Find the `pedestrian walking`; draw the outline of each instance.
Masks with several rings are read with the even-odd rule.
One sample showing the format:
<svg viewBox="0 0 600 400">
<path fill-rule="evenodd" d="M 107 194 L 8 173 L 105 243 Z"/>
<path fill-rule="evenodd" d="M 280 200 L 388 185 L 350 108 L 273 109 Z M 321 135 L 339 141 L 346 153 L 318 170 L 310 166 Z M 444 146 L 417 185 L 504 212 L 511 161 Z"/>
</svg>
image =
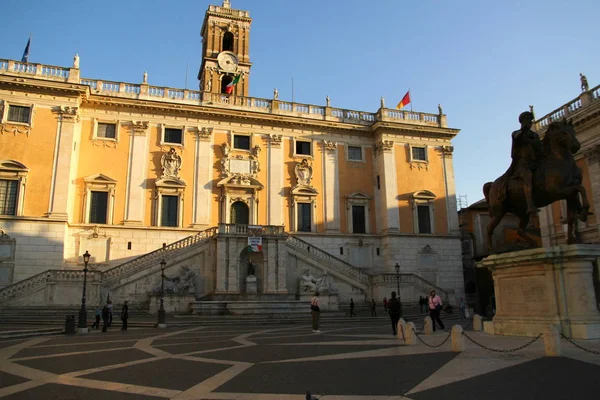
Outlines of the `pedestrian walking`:
<svg viewBox="0 0 600 400">
<path fill-rule="evenodd" d="M 320 333 L 319 326 L 320 313 L 319 302 L 319 292 L 316 292 L 314 297 L 311 300 L 311 307 L 312 323 L 313 333 Z"/>
<path fill-rule="evenodd" d="M 127 301 L 124 301 L 124 302 L 121 313 L 122 326 L 121 330 L 127 330 L 128 310 L 128 306 Z"/>
<path fill-rule="evenodd" d="M 461 315 L 461 319 L 469 318 L 469 316 L 466 303 L 463 297 L 461 297 L 459 301 L 459 314 Z"/>
<path fill-rule="evenodd" d="M 384 297 L 383 299 L 384 311 L 387 312 L 388 310 L 388 301 L 387 297 Z"/>
<path fill-rule="evenodd" d="M 440 296 L 436 295 L 435 290 L 431 290 L 428 302 L 429 306 L 429 310 L 430 316 L 432 320 L 433 331 L 435 332 L 436 328 L 436 320 L 443 331 L 445 328 L 443 323 L 440 318 L 440 313 L 442 309 L 442 301 Z"/>
<path fill-rule="evenodd" d="M 374 299 L 375 298 L 372 298 L 371 307 L 371 316 L 377 316 L 376 311 L 376 303 Z"/>
<path fill-rule="evenodd" d="M 350 308 L 350 316 L 353 317 L 351 316 L 356 316 L 356 313 L 354 311 L 355 305 L 353 300 L 351 297 Z"/>
<path fill-rule="evenodd" d="M 401 314 L 401 304 L 399 300 L 395 291 L 391 292 L 391 299 L 389 300 L 387 308 L 388 308 L 393 330 L 393 336 L 397 335 L 397 327 Z"/>
<path fill-rule="evenodd" d="M 102 310 L 102 315 L 103 325 L 102 332 L 107 332 L 107 328 L 109 323 L 109 312 L 108 305 L 104 305 L 103 309 Z"/>
<path fill-rule="evenodd" d="M 101 317 L 101 313 L 102 311 L 100 307 L 100 305 L 98 305 L 95 310 L 95 322 L 92 326 L 92 330 L 95 326 L 96 329 L 99 329 L 99 325 Z"/>
<path fill-rule="evenodd" d="M 427 311 L 427 298 L 422 296 L 420 296 L 419 299 L 420 312 L 422 313 L 426 313 Z"/>
<path fill-rule="evenodd" d="M 108 324 L 109 328 L 112 324 L 113 316 L 113 308 L 112 301 L 109 300 L 107 304 L 109 315 L 108 322 Z"/>
</svg>

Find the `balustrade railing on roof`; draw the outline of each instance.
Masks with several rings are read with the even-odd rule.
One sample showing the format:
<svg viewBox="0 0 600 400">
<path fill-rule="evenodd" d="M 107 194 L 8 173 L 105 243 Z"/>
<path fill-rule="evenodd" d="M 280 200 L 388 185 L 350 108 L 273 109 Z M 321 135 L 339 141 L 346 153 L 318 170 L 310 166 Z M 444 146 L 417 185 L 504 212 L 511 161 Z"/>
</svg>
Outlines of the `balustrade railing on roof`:
<svg viewBox="0 0 600 400">
<path fill-rule="evenodd" d="M 192 90 L 129 83 L 98 80 L 86 78 L 80 78 L 79 83 L 90 87 L 92 94 L 98 94 L 108 96 L 190 104 L 211 107 L 230 108 L 275 114 L 288 115 L 310 119 L 331 121 L 369 126 L 378 121 L 384 121 L 442 127 L 446 127 L 445 118 L 441 119 L 439 115 L 408 111 L 404 111 L 384 108 L 375 113 L 275 100 L 230 95 L 219 93 L 203 92 Z M 44 79 L 69 81 L 69 77 L 71 69 L 53 66 L 0 59 L 0 73 L 12 73 L 30 75 Z M 582 105 L 576 101 L 568 112 L 572 112 Z M 217 7 L 222 11 L 236 13 L 240 11 Z M 597 89 L 592 94 L 598 99 L 599 93 Z"/>
<path fill-rule="evenodd" d="M 536 128 L 539 130 L 544 130 L 553 122 L 564 118 L 568 118 L 573 114 L 592 103 L 597 102 L 600 98 L 600 84 L 590 90 L 581 94 L 581 95 L 544 116 L 536 121 Z"/>
</svg>

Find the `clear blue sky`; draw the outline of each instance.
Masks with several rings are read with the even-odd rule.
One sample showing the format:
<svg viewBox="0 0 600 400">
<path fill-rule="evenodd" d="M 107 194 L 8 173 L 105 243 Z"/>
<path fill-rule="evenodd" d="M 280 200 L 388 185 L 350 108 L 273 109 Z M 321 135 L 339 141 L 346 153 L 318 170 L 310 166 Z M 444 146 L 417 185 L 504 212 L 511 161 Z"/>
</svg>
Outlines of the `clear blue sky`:
<svg viewBox="0 0 600 400">
<path fill-rule="evenodd" d="M 580 94 L 579 72 L 586 73 L 591 87 L 600 84 L 600 53 L 598 49 L 600 0 L 511 0 L 493 1 L 471 0 L 444 1 L 360 0 L 232 0 L 232 8 L 248 10 L 253 20 L 250 49 L 253 64 L 250 90 L 251 96 L 271 98 L 274 86 L 279 89 L 281 99 L 291 100 L 291 81 L 294 76 L 296 102 L 324 104 L 326 94 L 331 97 L 332 106 L 374 112 L 379 106 L 379 98 L 384 95 L 388 107 L 393 107 L 410 87 L 414 110 L 436 113 L 438 103 L 442 104 L 449 126 L 462 130 L 454 142 L 454 159 L 457 193 L 467 195 L 470 204 L 482 198 L 480 186 L 502 174 L 510 162 L 510 133 L 518 127 L 517 115 L 533 103 L 538 118 Z M 200 29 L 208 4 L 221 5 L 222 1 L 187 0 L 169 1 L 115 0 L 71 2 L 22 0 L 2 3 L 0 21 L 4 34 L 0 44 L 0 58 L 20 60 L 29 34 L 33 34 L 30 61 L 70 67 L 74 53 L 80 54 L 82 77 L 140 83 L 144 69 L 148 71 L 150 85 L 184 87 L 186 66 L 189 62 L 188 88 L 198 89 L 197 76 L 201 55 Z"/>
</svg>

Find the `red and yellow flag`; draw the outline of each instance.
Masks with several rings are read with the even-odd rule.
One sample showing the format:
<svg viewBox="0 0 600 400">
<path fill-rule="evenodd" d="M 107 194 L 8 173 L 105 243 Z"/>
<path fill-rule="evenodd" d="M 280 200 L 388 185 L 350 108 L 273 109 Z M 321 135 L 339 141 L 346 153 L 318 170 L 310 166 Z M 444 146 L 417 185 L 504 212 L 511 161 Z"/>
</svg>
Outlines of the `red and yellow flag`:
<svg viewBox="0 0 600 400">
<path fill-rule="evenodd" d="M 411 100 L 410 99 L 410 90 L 409 90 L 398 104 L 396 108 L 399 109 L 400 109 L 409 104 Z"/>
</svg>

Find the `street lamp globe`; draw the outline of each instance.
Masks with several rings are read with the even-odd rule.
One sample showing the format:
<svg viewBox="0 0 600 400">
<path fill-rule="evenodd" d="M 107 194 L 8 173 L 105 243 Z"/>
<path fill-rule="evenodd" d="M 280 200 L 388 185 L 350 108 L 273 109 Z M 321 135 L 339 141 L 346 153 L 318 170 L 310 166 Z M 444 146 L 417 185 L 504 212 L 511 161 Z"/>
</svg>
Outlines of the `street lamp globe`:
<svg viewBox="0 0 600 400">
<path fill-rule="evenodd" d="M 396 273 L 399 273 L 400 269 L 400 266 L 397 262 L 395 265 Z"/>
<path fill-rule="evenodd" d="M 83 255 L 84 264 L 88 265 L 91 256 L 87 250 L 86 251 Z"/>
</svg>

